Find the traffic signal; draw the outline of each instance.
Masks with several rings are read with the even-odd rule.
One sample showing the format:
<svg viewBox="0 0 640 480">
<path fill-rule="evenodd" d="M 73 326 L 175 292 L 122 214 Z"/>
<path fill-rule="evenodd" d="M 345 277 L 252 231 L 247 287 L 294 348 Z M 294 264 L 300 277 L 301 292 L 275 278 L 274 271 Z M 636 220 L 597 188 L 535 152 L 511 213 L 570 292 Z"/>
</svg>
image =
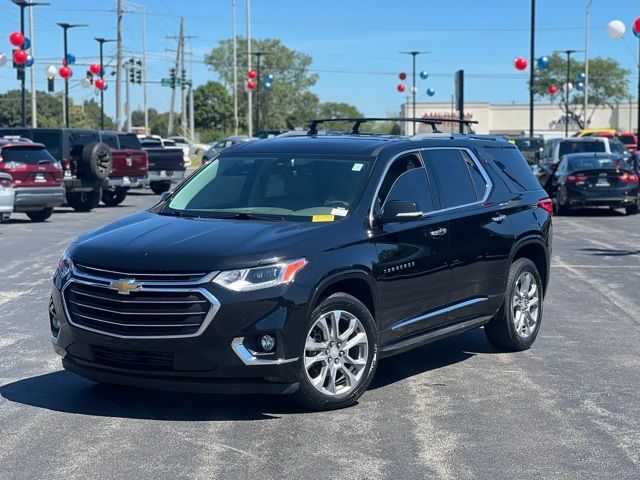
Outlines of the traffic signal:
<svg viewBox="0 0 640 480">
<path fill-rule="evenodd" d="M 170 71 L 170 84 L 171 88 L 175 88 L 176 84 L 176 70 L 175 68 L 171 68 Z"/>
<path fill-rule="evenodd" d="M 131 83 L 135 83 L 135 71 L 134 67 L 129 66 L 129 82 Z"/>
<path fill-rule="evenodd" d="M 184 69 L 182 69 L 181 84 L 182 88 L 185 89 L 187 85 L 186 70 Z"/>
<path fill-rule="evenodd" d="M 142 82 L 142 72 L 141 68 L 136 68 L 135 73 L 135 79 L 137 84 L 141 84 Z"/>
</svg>

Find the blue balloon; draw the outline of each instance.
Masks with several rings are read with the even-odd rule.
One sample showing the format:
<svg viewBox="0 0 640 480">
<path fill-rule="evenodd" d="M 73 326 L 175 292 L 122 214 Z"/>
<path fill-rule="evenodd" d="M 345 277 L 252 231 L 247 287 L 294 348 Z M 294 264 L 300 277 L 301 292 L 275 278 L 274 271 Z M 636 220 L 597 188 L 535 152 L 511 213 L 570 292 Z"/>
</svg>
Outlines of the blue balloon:
<svg viewBox="0 0 640 480">
<path fill-rule="evenodd" d="M 27 67 L 31 67 L 33 65 L 34 61 L 33 56 L 29 54 L 27 57 L 27 61 L 25 62 L 25 66 Z"/>
<path fill-rule="evenodd" d="M 24 41 L 22 47 L 22 49 L 26 50 L 30 48 L 31 44 L 30 39 L 26 37 L 25 36 Z"/>
<path fill-rule="evenodd" d="M 582 91 L 584 88 L 584 83 L 581 81 L 580 81 L 576 84 L 576 88 L 578 91 Z"/>
<path fill-rule="evenodd" d="M 265 84 L 264 82 L 263 88 L 266 90 L 271 90 L 272 86 L 270 82 L 266 82 Z"/>
<path fill-rule="evenodd" d="M 586 78 L 586 77 L 585 73 L 580 73 L 577 78 L 577 81 L 580 82 L 584 82 Z"/>
<path fill-rule="evenodd" d="M 76 56 L 70 53 L 66 56 L 68 66 L 69 65 L 73 65 L 76 61 Z"/>
<path fill-rule="evenodd" d="M 274 78 L 274 75 L 270 74 L 266 76 L 267 83 L 269 83 L 273 82 Z"/>
<path fill-rule="evenodd" d="M 544 69 L 548 67 L 549 63 L 549 59 L 547 56 L 543 56 L 537 59 L 537 65 L 539 69 Z"/>
<path fill-rule="evenodd" d="M 429 97 L 430 95 L 430 97 L 434 96 L 435 92 L 436 91 L 432 88 L 428 88 L 426 92 Z"/>
<path fill-rule="evenodd" d="M 429 74 L 425 71 L 421 71 L 419 74 L 419 75 L 422 80 L 426 80 L 428 78 Z"/>
</svg>

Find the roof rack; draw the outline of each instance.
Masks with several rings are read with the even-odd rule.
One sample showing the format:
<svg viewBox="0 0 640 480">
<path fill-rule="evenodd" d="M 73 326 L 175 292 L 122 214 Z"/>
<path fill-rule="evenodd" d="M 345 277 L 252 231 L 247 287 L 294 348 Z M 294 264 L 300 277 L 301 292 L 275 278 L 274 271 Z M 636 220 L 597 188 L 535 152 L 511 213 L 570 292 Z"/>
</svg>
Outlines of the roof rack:
<svg viewBox="0 0 640 480">
<path fill-rule="evenodd" d="M 350 133 L 355 135 L 360 134 L 360 126 L 364 123 L 375 121 L 384 121 L 407 122 L 420 123 L 430 125 L 433 133 L 441 133 L 436 126 L 446 122 L 463 124 L 468 128 L 470 133 L 473 133 L 471 129 L 471 124 L 476 124 L 479 122 L 472 120 L 461 119 L 439 118 L 394 118 L 372 117 L 363 117 L 361 118 L 336 118 L 314 119 L 310 121 L 309 128 L 307 135 L 312 136 L 318 134 L 317 126 L 323 123 L 332 122 L 354 122 Z"/>
</svg>

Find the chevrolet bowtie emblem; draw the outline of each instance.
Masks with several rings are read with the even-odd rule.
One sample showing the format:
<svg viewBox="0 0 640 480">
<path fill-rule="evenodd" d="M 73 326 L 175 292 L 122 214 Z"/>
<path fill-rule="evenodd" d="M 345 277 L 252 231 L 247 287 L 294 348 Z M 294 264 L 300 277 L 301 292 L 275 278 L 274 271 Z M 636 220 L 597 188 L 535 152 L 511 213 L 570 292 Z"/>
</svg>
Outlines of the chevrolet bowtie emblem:
<svg viewBox="0 0 640 480">
<path fill-rule="evenodd" d="M 116 290 L 119 294 L 124 295 L 128 295 L 132 292 L 138 291 L 142 289 L 142 284 L 137 282 L 132 279 L 127 280 L 120 280 L 111 282 L 109 286 L 111 289 Z"/>
</svg>

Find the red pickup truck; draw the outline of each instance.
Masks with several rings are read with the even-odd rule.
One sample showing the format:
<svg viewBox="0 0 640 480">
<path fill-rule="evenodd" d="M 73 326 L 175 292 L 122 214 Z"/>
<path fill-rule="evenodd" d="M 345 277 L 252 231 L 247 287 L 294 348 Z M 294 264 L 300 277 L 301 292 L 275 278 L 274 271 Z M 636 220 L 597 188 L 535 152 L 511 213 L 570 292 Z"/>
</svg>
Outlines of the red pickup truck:
<svg viewBox="0 0 640 480">
<path fill-rule="evenodd" d="M 130 188 L 139 188 L 149 184 L 148 171 L 148 157 L 147 152 L 143 150 L 135 133 L 108 131 L 100 131 L 101 141 L 110 147 L 113 159 L 112 170 L 102 187 L 102 202 L 108 206 L 116 206 L 124 200 Z"/>
</svg>

